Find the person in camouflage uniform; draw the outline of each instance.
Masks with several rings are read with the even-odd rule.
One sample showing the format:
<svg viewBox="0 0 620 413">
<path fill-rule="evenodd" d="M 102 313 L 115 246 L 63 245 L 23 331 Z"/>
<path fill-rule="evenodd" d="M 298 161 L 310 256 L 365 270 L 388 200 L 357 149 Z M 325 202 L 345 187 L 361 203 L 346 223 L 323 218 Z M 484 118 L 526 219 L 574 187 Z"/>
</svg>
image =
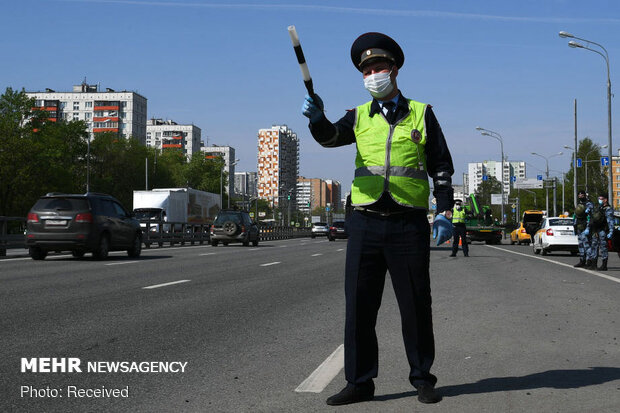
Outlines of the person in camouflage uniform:
<svg viewBox="0 0 620 413">
<path fill-rule="evenodd" d="M 580 260 L 574 267 L 584 267 L 589 257 L 591 238 L 587 230 L 589 215 L 594 207 L 593 203 L 589 200 L 585 191 L 580 190 L 578 194 L 578 203 L 575 209 L 574 222 L 574 226 L 575 232 L 578 237 L 578 241 Z"/>
<path fill-rule="evenodd" d="M 592 235 L 592 242 L 590 250 L 589 259 L 585 267 L 594 270 L 607 271 L 608 253 L 607 240 L 612 238 L 614 227 L 614 213 L 613 209 L 608 202 L 607 194 L 601 194 L 598 198 L 598 204 L 594 206 L 588 226 L 589 231 Z M 601 266 L 597 268 L 598 256 L 602 261 Z"/>
</svg>

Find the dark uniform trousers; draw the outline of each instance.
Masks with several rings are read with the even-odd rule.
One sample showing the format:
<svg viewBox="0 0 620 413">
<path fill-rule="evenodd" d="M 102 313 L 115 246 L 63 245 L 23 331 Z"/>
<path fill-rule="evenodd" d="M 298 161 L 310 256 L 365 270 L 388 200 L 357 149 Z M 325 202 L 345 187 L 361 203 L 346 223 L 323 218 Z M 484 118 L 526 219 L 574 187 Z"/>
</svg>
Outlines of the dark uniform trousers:
<svg viewBox="0 0 620 413">
<path fill-rule="evenodd" d="M 410 382 L 414 385 L 425 383 L 435 384 L 437 380 L 430 372 L 435 352 L 432 322 L 431 295 L 429 271 L 430 243 L 430 227 L 424 210 L 415 211 L 387 216 L 354 210 L 347 221 L 348 240 L 346 260 L 345 283 L 346 309 L 345 334 L 345 377 L 350 384 L 361 384 L 378 376 L 378 346 L 375 327 L 384 287 L 386 271 L 389 271 L 401 315 L 402 332 L 407 356 L 410 367 Z"/>
<path fill-rule="evenodd" d="M 461 242 L 464 255 L 468 256 L 468 247 L 466 235 L 466 228 L 465 224 L 453 224 L 453 230 L 454 234 L 453 237 L 452 254 L 455 255 L 458 251 L 459 243 L 459 239 Z"/>
</svg>

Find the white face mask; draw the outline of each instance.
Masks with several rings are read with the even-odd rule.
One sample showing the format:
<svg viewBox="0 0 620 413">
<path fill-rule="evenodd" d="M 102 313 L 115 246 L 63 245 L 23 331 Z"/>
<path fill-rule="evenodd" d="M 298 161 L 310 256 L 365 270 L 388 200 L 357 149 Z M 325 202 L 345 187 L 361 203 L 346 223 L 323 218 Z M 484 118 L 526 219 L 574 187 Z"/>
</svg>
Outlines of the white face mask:
<svg viewBox="0 0 620 413">
<path fill-rule="evenodd" d="M 456 209 L 460 211 L 462 208 L 462 206 L 460 205 L 456 205 Z"/>
<path fill-rule="evenodd" d="M 386 72 L 377 73 L 370 75 L 363 79 L 364 83 L 364 86 L 370 93 L 374 98 L 380 99 L 388 95 L 393 91 L 394 87 L 390 78 L 392 71 Z"/>
</svg>

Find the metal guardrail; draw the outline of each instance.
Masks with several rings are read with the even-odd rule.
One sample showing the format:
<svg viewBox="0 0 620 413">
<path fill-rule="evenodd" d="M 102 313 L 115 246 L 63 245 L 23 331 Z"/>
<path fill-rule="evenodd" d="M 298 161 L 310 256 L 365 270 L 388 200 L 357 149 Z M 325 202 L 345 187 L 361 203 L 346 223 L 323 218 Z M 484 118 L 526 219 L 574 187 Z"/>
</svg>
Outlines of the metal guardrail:
<svg viewBox="0 0 620 413">
<path fill-rule="evenodd" d="M 6 256 L 6 250 L 9 248 L 25 248 L 26 245 L 24 232 L 26 223 L 26 218 L 20 217 L 10 217 L 0 216 L 0 256 Z"/>
<path fill-rule="evenodd" d="M 172 246 L 177 244 L 182 245 L 188 244 L 193 245 L 197 243 L 201 245 L 210 241 L 210 224 L 196 224 L 177 222 L 167 222 L 146 219 L 139 221 L 147 226 L 143 228 L 142 241 L 147 249 L 154 243 L 161 247 L 165 244 Z M 0 257 L 6 256 L 7 248 L 26 248 L 25 234 L 26 224 L 26 218 L 20 217 L 6 217 L 0 216 Z M 311 237 L 311 229 L 259 224 L 260 236 L 259 241 L 265 241 L 307 237 Z M 156 227 L 156 230 L 151 230 L 151 227 Z"/>
</svg>

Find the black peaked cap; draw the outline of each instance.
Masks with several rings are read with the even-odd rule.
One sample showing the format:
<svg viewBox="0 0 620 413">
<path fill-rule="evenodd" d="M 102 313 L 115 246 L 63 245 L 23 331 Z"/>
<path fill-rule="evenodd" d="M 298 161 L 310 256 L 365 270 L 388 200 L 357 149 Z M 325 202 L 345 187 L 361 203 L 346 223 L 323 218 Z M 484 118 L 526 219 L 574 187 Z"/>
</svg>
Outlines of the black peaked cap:
<svg viewBox="0 0 620 413">
<path fill-rule="evenodd" d="M 380 54 L 380 51 L 386 51 L 391 54 L 391 58 L 397 67 L 401 68 L 404 62 L 404 54 L 397 42 L 390 37 L 384 34 L 376 32 L 369 32 L 359 36 L 353 43 L 351 49 L 351 58 L 355 67 L 361 72 L 360 64 L 362 60 L 362 54 L 373 49 L 379 49 L 379 54 L 375 57 L 382 57 L 386 58 L 386 56 Z"/>
</svg>

